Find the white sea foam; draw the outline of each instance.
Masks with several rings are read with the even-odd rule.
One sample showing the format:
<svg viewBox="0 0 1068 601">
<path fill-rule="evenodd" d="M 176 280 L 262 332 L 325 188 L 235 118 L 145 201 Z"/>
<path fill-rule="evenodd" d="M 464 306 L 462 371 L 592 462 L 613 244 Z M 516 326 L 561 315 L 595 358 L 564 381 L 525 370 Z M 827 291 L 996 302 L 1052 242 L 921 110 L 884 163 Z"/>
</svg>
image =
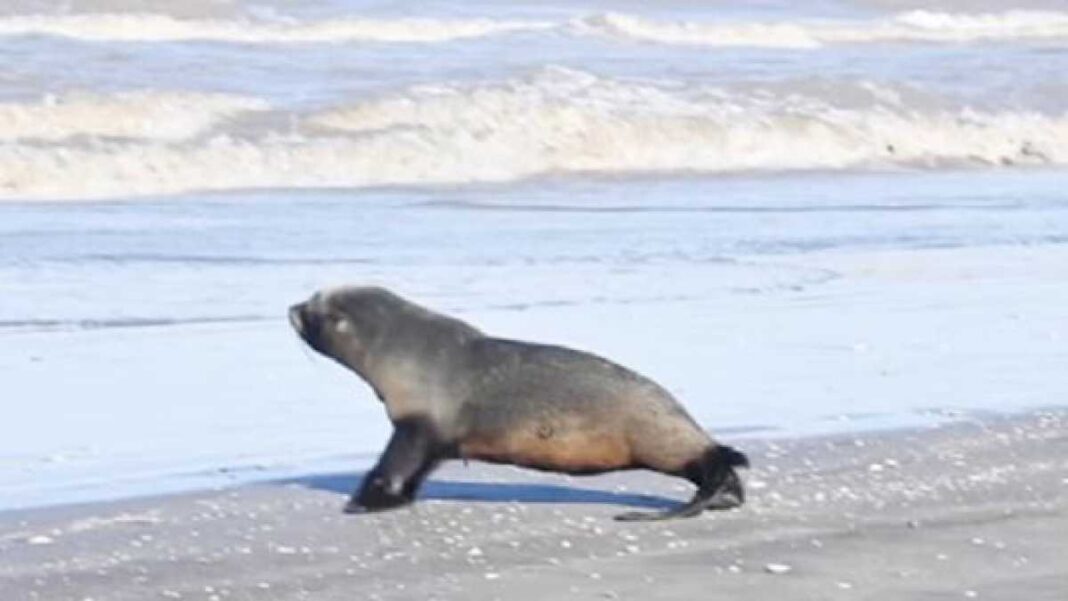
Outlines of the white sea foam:
<svg viewBox="0 0 1068 601">
<path fill-rule="evenodd" d="M 305 22 L 240 19 L 181 19 L 163 14 L 74 14 L 17 16 L 0 19 L 0 36 L 27 35 L 48 35 L 95 41 L 207 41 L 262 44 L 310 43 L 363 41 L 370 42 L 439 42 L 545 28 L 552 24 L 529 21 L 483 19 L 443 19 L 420 18 L 388 19 L 341 19 Z"/>
<path fill-rule="evenodd" d="M 1068 38 L 1068 12 L 1038 11 L 1012 11 L 980 14 L 952 13 L 919 10 L 901 13 L 885 19 L 844 21 L 808 20 L 773 22 L 696 22 L 655 20 L 627 14 L 609 13 L 579 19 L 572 23 L 573 30 L 581 34 L 600 35 L 617 39 L 642 41 L 676 45 L 813 48 L 833 44 L 897 42 L 951 43 L 1002 40 Z"/>
<path fill-rule="evenodd" d="M 219 122 L 242 112 L 267 109 L 267 103 L 259 99 L 228 95 L 185 92 L 136 91 L 109 95 L 94 93 L 72 93 L 59 96 L 47 95 L 38 102 L 24 103 L 0 103 L 0 141 L 23 140 L 46 140 L 53 141 L 79 136 L 114 137 L 165 140 L 179 140 L 197 135 Z"/>
<path fill-rule="evenodd" d="M 1068 116 L 1011 111 L 984 112 L 962 107 L 921 108 L 908 103 L 899 91 L 866 83 L 842 85 L 821 95 L 689 86 L 676 82 L 640 82 L 615 80 L 561 68 L 548 68 L 530 77 L 485 84 L 444 84 L 418 87 L 301 117 L 294 132 L 263 131 L 229 135 L 221 133 L 180 142 L 108 140 L 66 145 L 0 144 L 0 194 L 10 198 L 76 198 L 164 194 L 200 189 L 303 187 L 351 187 L 508 181 L 544 175 L 581 172 L 624 173 L 866 168 L 899 165 L 921 168 L 966 165 L 1068 164 Z"/>
<path fill-rule="evenodd" d="M 846 43 L 911 42 L 943 43 L 997 40 L 1068 38 L 1068 12 L 1013 10 L 995 13 L 950 13 L 915 9 L 879 19 L 857 20 L 721 21 L 717 22 L 669 21 L 613 12 L 586 16 L 566 21 L 478 18 L 363 18 L 298 21 L 290 19 L 263 20 L 245 17 L 217 18 L 180 18 L 164 13 L 97 13 L 14 15 L 0 18 L 0 36 L 29 35 L 48 35 L 95 41 L 207 41 L 261 44 L 364 42 L 396 42 L 433 43 L 501 35 L 526 31 L 554 31 L 578 35 L 679 45 L 807 48 Z"/>
<path fill-rule="evenodd" d="M 0 6 L 0 15 L 10 16 L 40 14 L 102 14 L 147 12 L 189 17 L 226 16 L 236 14 L 242 10 L 242 0 L 59 0 L 5 0 Z"/>
</svg>

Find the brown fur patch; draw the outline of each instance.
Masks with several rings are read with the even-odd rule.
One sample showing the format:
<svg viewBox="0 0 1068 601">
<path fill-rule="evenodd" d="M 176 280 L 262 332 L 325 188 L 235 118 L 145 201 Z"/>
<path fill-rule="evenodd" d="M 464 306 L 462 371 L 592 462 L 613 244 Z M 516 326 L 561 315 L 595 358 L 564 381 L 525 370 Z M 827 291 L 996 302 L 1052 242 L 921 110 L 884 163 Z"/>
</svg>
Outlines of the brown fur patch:
<svg viewBox="0 0 1068 601">
<path fill-rule="evenodd" d="M 459 449 L 461 457 L 499 463 L 506 463 L 535 468 L 575 473 L 601 472 L 629 467 L 633 461 L 629 447 L 621 437 L 606 432 L 573 430 L 558 432 L 545 425 L 541 425 L 491 437 L 474 437 L 461 441 Z"/>
</svg>

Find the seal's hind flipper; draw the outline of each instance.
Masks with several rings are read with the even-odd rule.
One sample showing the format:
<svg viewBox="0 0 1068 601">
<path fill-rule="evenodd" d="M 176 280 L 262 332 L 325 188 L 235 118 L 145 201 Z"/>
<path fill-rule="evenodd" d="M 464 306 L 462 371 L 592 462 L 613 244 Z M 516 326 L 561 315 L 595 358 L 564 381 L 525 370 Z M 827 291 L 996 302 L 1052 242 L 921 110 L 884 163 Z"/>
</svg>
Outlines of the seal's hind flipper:
<svg viewBox="0 0 1068 601">
<path fill-rule="evenodd" d="M 704 453 L 700 459 L 687 466 L 685 475 L 699 487 L 691 501 L 663 512 L 630 512 L 615 516 L 618 521 L 648 521 L 690 517 L 696 516 L 705 510 L 727 510 L 741 506 L 745 500 L 744 489 L 734 467 L 749 467 L 748 458 L 742 453 L 730 447 L 718 446 Z"/>
<path fill-rule="evenodd" d="M 629 512 L 615 516 L 616 521 L 650 521 L 691 517 L 695 516 L 706 510 L 727 510 L 741 506 L 744 502 L 744 494 L 739 478 L 732 468 L 728 468 L 729 473 L 724 482 L 717 488 L 699 489 L 691 500 L 676 507 L 660 512 Z"/>
<path fill-rule="evenodd" d="M 638 511 L 625 513 L 614 516 L 614 520 L 627 522 L 634 521 L 652 521 L 691 517 L 698 515 L 705 509 L 701 499 L 695 496 L 695 498 L 686 503 L 664 511 L 656 512 L 642 512 Z"/>
</svg>

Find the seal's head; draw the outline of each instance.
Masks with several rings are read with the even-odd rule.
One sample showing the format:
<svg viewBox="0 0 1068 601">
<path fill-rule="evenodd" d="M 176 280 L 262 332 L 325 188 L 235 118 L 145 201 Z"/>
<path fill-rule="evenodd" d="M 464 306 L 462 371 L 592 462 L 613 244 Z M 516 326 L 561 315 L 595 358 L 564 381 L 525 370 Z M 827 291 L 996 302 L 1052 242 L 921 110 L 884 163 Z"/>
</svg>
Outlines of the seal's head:
<svg viewBox="0 0 1068 601">
<path fill-rule="evenodd" d="M 309 300 L 289 307 L 289 320 L 300 337 L 316 351 L 359 371 L 364 364 L 369 351 L 380 341 L 390 321 L 390 306 L 396 303 L 394 295 L 384 289 L 372 287 L 346 287 L 316 292 Z"/>
</svg>

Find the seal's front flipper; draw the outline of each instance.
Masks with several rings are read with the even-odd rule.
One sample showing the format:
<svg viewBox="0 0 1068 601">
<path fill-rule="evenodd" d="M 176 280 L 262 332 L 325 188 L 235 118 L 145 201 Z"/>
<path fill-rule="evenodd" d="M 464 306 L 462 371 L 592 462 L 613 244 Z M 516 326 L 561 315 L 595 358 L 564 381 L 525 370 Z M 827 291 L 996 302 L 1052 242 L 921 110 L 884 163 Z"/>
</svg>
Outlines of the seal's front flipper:
<svg viewBox="0 0 1068 601">
<path fill-rule="evenodd" d="M 426 476 L 436 465 L 440 455 L 441 443 L 435 431 L 426 420 L 415 418 L 396 421 L 394 432 L 379 462 L 365 477 L 360 487 L 352 496 L 344 509 L 345 513 L 365 513 L 396 508 L 412 502 L 420 484 Z"/>
</svg>

